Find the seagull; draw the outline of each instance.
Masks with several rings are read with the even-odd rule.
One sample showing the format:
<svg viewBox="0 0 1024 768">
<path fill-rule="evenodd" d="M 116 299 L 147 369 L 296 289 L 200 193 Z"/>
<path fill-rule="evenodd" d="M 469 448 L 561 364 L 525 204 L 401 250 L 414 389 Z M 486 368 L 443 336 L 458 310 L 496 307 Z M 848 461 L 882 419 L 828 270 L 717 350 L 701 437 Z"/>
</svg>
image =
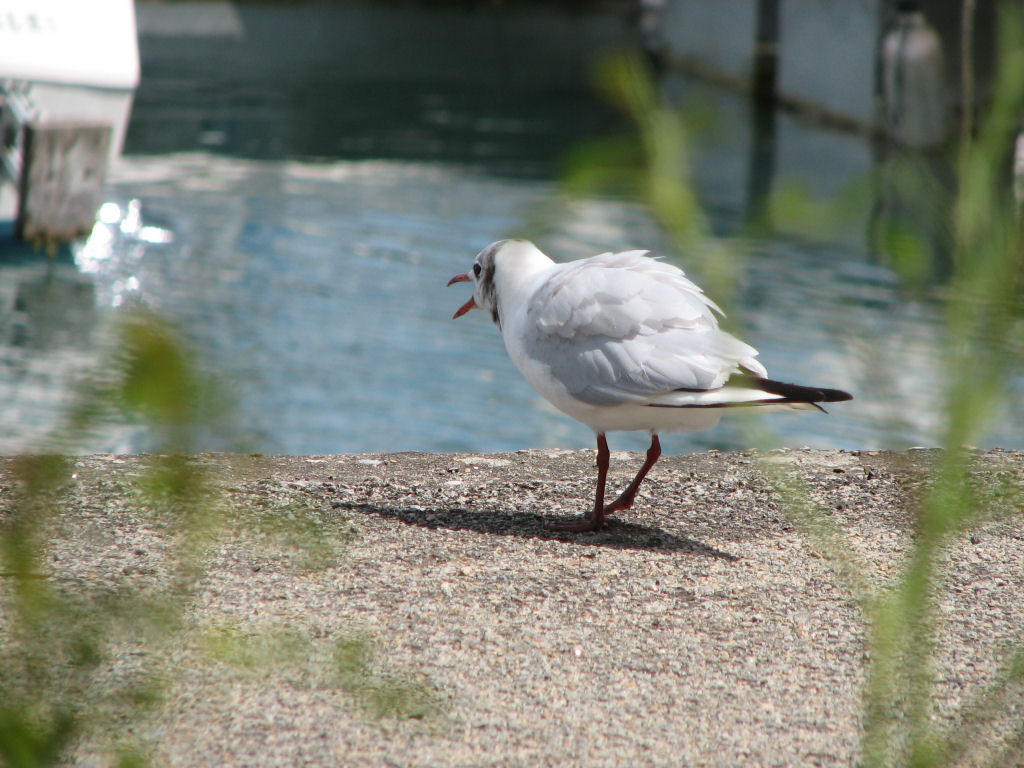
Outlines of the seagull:
<svg viewBox="0 0 1024 768">
<path fill-rule="evenodd" d="M 488 313 L 501 332 L 509 357 L 528 382 L 556 408 L 590 427 L 596 433 L 598 478 L 594 506 L 582 519 L 548 526 L 553 529 L 579 532 L 600 530 L 609 514 L 630 508 L 646 475 L 662 455 L 658 433 L 701 430 L 715 426 L 725 409 L 754 406 L 766 410 L 825 410 L 818 403 L 851 400 L 853 395 L 840 390 L 798 385 L 771 380 L 755 349 L 719 328 L 720 308 L 677 267 L 640 250 L 606 253 L 558 264 L 527 240 L 514 239 L 495 242 L 479 252 L 469 272 L 455 276 L 447 283 L 473 282 L 473 296 L 454 313 L 453 320 L 478 307 Z M 614 501 L 604 504 L 605 488 L 610 456 L 606 433 L 618 430 L 645 430 L 651 435 L 651 443 L 638 474 Z"/>
</svg>

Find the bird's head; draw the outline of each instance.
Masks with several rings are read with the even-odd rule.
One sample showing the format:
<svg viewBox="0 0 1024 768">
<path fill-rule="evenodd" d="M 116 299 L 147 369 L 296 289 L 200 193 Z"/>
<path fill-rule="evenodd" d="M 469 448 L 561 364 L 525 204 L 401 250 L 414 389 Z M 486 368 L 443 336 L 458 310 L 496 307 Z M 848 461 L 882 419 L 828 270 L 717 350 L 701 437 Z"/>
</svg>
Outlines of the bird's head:
<svg viewBox="0 0 1024 768">
<path fill-rule="evenodd" d="M 511 241 L 499 241 L 488 246 L 477 255 L 469 272 L 457 275 L 448 282 L 448 286 L 458 282 L 474 282 L 474 292 L 472 297 L 455 312 L 453 319 L 460 317 L 472 309 L 482 309 L 491 313 L 494 322 L 499 323 L 497 303 L 495 275 L 496 269 L 496 256 L 504 244 Z"/>
<path fill-rule="evenodd" d="M 514 297 L 521 281 L 539 267 L 549 266 L 553 263 L 532 243 L 526 240 L 503 240 L 490 244 L 478 254 L 469 272 L 457 275 L 448 282 L 449 286 L 458 282 L 474 282 L 474 295 L 454 313 L 454 320 L 475 307 L 489 312 L 494 322 L 501 327 L 501 308 L 499 298 L 500 293 L 505 302 Z"/>
</svg>

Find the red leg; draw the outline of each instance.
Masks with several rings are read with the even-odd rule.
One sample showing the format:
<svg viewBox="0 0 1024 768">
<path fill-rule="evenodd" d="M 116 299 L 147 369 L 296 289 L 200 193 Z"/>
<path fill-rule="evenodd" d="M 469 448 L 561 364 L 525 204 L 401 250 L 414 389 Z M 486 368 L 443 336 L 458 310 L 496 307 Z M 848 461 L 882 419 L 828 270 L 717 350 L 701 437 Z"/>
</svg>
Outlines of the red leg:
<svg viewBox="0 0 1024 768">
<path fill-rule="evenodd" d="M 598 474 L 594 508 L 583 519 L 565 523 L 556 523 L 546 526 L 552 530 L 559 530 L 576 532 L 593 531 L 600 529 L 604 525 L 606 510 L 604 504 L 604 496 L 606 480 L 610 459 L 610 453 L 604 433 L 597 433 L 597 458 Z"/>
<path fill-rule="evenodd" d="M 647 452 L 645 462 L 633 480 L 616 500 L 604 508 L 604 513 L 609 514 L 616 511 L 630 508 L 634 502 L 635 497 L 644 478 L 661 456 L 660 440 L 657 434 L 653 434 L 651 444 Z"/>
</svg>

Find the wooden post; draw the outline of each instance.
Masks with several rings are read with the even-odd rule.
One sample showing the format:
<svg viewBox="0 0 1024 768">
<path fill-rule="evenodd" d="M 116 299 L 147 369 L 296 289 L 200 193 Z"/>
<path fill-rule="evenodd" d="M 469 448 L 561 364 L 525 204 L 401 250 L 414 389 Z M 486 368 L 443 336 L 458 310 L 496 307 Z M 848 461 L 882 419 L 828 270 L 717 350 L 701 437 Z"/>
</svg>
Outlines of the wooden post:
<svg viewBox="0 0 1024 768">
<path fill-rule="evenodd" d="M 97 210 L 102 202 L 112 130 L 110 125 L 68 123 L 30 123 L 24 127 L 22 166 L 19 184 L 19 206 L 15 228 L 16 236 L 24 240 L 54 242 L 70 240 L 87 234 L 93 227 Z"/>
</svg>

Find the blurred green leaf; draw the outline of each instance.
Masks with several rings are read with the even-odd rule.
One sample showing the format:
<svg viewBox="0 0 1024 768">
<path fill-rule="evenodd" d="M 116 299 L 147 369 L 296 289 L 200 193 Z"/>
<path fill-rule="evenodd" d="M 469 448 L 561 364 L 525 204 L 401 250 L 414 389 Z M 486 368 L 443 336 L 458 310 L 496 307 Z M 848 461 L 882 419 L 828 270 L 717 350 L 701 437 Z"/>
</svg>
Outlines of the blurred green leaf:
<svg viewBox="0 0 1024 768">
<path fill-rule="evenodd" d="M 951 539 L 991 516 L 1023 513 L 1020 483 L 1006 482 L 980 490 L 972 482 L 973 453 L 963 447 L 981 440 L 1010 395 L 1009 378 L 1020 370 L 1024 319 L 1024 238 L 1005 174 L 1024 103 L 1024 21 L 1018 7 L 1006 4 L 1000 22 L 1000 68 L 996 90 L 976 140 L 963 148 L 955 181 L 934 156 L 893 152 L 873 182 L 896 204 L 879 214 L 873 228 L 874 244 L 905 286 L 913 288 L 942 275 L 950 280 L 946 314 L 946 429 L 942 452 L 927 485 L 914 507 L 914 531 L 900 578 L 886 587 L 872 586 L 863 574 L 867 571 L 833 524 L 779 468 L 767 462 L 764 470 L 804 535 L 840 572 L 864 608 L 869 624 L 870 661 L 864 701 L 863 763 L 867 766 L 909 765 L 930 768 L 954 764 L 966 751 L 970 736 L 942 727 L 935 717 L 933 690 L 938 652 L 937 602 L 943 590 L 945 548 Z M 655 217 L 670 236 L 674 246 L 703 275 L 710 295 L 730 297 L 739 273 L 740 255 L 732 244 L 709 237 L 688 174 L 686 132 L 681 118 L 663 105 L 655 84 L 639 61 L 621 57 L 610 59 L 599 72 L 599 86 L 608 99 L 629 114 L 637 127 L 638 144 L 591 144 L 573 157 L 570 190 L 579 193 L 607 189 L 613 183 L 630 190 L 638 185 Z M 767 200 L 768 220 L 774 229 L 794 236 L 826 239 L 858 218 L 873 190 L 867 182 L 850 186 L 837 198 L 823 200 L 794 185 L 779 186 Z M 1024 666 L 1024 645 L 1011 650 L 1006 675 L 969 708 L 964 722 L 989 723 L 1007 714 L 1012 692 L 1020 695 Z M 998 746 L 968 764 L 1007 765 L 1024 755 L 1024 722 Z M 952 257 L 952 275 L 941 261 Z M 935 214 L 950 210 L 949 222 Z"/>
<path fill-rule="evenodd" d="M 188 425 L 193 423 L 195 416 L 196 382 L 194 376 L 194 365 L 170 327 L 155 315 L 140 312 L 125 316 L 120 325 L 120 344 L 119 361 L 122 369 L 119 395 L 121 404 L 126 410 L 136 412 L 145 419 L 155 424 Z"/>
<path fill-rule="evenodd" d="M 373 650 L 369 636 L 361 633 L 354 633 L 341 636 L 335 642 L 333 652 L 333 662 L 343 687 L 358 685 L 361 680 L 367 676 L 369 666 L 373 659 Z"/>
<path fill-rule="evenodd" d="M 207 654 L 216 660 L 263 673 L 269 673 L 281 668 L 302 662 L 310 655 L 310 640 L 300 631 L 287 627 L 281 627 L 261 632 L 245 632 L 234 626 L 218 626 L 207 631 L 202 640 L 202 646 Z"/>
<path fill-rule="evenodd" d="M 32 716 L 26 708 L 13 708 L 0 704 L 0 756 L 8 768 L 39 768 L 58 764 L 64 750 L 76 734 L 76 719 L 71 713 L 58 711 L 46 722 Z"/>
<path fill-rule="evenodd" d="M 564 157 L 561 176 L 564 189 L 571 195 L 613 195 L 629 198 L 640 198 L 644 190 L 643 179 L 643 148 L 635 137 L 625 136 L 590 140 L 577 145 Z"/>
<path fill-rule="evenodd" d="M 881 236 L 881 246 L 898 276 L 904 284 L 915 285 L 923 284 L 930 276 L 934 261 L 930 247 L 926 239 L 918 232 L 905 225 L 894 223 L 886 227 Z"/>
</svg>

